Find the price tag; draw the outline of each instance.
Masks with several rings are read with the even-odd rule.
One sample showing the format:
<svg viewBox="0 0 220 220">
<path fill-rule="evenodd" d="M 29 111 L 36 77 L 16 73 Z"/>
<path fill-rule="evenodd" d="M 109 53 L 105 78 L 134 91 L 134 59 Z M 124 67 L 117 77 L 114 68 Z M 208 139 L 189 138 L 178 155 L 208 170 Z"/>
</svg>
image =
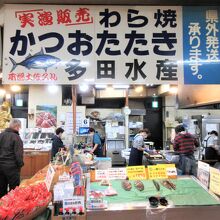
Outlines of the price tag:
<svg viewBox="0 0 220 220">
<path fill-rule="evenodd" d="M 74 196 L 73 198 L 65 199 L 63 199 L 63 208 L 65 211 L 68 207 L 68 209 L 72 209 L 74 208 L 76 209 L 81 207 L 84 211 L 84 196 Z"/>
<path fill-rule="evenodd" d="M 220 171 L 217 169 L 210 167 L 210 190 L 214 193 L 218 195 L 220 195 Z"/>
<path fill-rule="evenodd" d="M 166 171 L 168 178 L 172 178 L 173 179 L 177 178 L 177 170 L 175 164 L 167 164 L 165 165 L 166 167 Z"/>
<path fill-rule="evenodd" d="M 167 167 L 164 165 L 151 165 L 153 166 L 148 166 L 148 173 L 149 179 L 163 179 L 168 178 L 167 173 Z"/>
<path fill-rule="evenodd" d="M 50 191 L 51 183 L 52 185 L 53 178 L 55 174 L 55 170 L 54 169 L 50 164 L 47 171 L 46 179 L 45 177 L 45 183 L 48 190 L 49 191 Z"/>
<path fill-rule="evenodd" d="M 101 180 L 108 179 L 108 170 L 95 170 L 95 180 Z"/>
<path fill-rule="evenodd" d="M 127 177 L 128 175 L 129 180 L 137 180 L 137 179 L 141 180 L 146 179 L 146 177 L 145 166 L 128 166 L 127 168 L 126 166 L 127 173 Z"/>
<path fill-rule="evenodd" d="M 126 179 L 127 175 L 126 170 L 126 168 L 109 168 L 108 171 L 108 175 L 109 179 Z"/>
</svg>

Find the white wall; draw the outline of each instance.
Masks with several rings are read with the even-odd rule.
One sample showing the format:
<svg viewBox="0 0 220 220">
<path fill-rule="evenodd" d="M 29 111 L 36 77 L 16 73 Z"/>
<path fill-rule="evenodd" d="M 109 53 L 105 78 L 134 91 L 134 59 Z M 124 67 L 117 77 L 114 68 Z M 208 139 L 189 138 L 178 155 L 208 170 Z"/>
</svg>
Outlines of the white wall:
<svg viewBox="0 0 220 220">
<path fill-rule="evenodd" d="M 28 127 L 35 127 L 36 105 L 56 105 L 57 107 L 57 122 L 58 126 L 60 126 L 60 122 L 62 117 L 65 117 L 65 113 L 68 112 L 72 112 L 72 106 L 62 106 L 62 90 L 61 86 L 58 86 L 58 90 L 57 92 L 53 94 L 48 91 L 48 86 L 34 85 L 30 86 L 29 87 L 29 94 L 28 107 L 28 111 L 29 113 L 34 112 L 34 119 L 32 120 L 29 119 L 28 122 Z M 85 106 L 77 106 L 77 111 L 81 111 L 82 112 L 84 117 L 85 117 Z"/>
</svg>

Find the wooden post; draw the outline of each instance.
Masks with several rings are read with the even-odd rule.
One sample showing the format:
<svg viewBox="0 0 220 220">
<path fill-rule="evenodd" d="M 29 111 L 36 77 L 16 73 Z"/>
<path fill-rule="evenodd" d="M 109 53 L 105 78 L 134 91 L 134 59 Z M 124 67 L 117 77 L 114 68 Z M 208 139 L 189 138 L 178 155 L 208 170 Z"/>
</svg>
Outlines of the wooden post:
<svg viewBox="0 0 220 220">
<path fill-rule="evenodd" d="M 125 114 L 125 147 L 128 148 L 129 146 L 129 115 L 127 114 Z M 125 104 L 125 108 L 129 108 L 129 99 L 128 92 L 129 94 L 129 89 L 126 89 L 126 95 Z"/>
<path fill-rule="evenodd" d="M 72 104 L 73 118 L 73 135 L 77 134 L 76 133 L 76 111 L 77 97 L 76 86 L 74 85 L 72 85 Z"/>
</svg>

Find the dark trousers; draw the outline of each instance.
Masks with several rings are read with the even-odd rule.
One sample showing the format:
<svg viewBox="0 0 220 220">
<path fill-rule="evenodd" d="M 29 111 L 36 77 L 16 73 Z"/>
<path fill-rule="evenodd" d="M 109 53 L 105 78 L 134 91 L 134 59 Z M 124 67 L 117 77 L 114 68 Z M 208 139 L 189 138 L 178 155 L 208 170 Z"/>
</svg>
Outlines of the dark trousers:
<svg viewBox="0 0 220 220">
<path fill-rule="evenodd" d="M 20 169 L 14 166 L 10 166 L 2 165 L 0 163 L 0 198 L 7 194 L 8 192 L 8 187 L 9 185 L 9 190 L 15 189 L 17 185 L 18 187 L 20 183 Z"/>
<path fill-rule="evenodd" d="M 179 167 L 182 171 L 182 174 L 185 175 L 192 175 L 196 176 L 197 174 L 197 168 L 196 161 L 194 155 L 180 155 L 179 166 Z"/>
</svg>

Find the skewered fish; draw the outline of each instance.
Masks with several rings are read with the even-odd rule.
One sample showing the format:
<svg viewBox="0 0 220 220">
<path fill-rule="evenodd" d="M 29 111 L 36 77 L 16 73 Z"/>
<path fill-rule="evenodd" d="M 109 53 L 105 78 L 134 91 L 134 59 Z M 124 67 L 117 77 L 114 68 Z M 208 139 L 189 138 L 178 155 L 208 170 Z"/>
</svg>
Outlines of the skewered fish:
<svg viewBox="0 0 220 220">
<path fill-rule="evenodd" d="M 164 187 L 171 190 L 174 189 L 175 190 L 176 189 L 176 185 L 170 181 L 168 180 L 163 180 L 161 183 Z"/>
<path fill-rule="evenodd" d="M 158 192 L 159 190 L 160 192 L 160 186 L 158 182 L 154 180 L 152 180 L 154 185 Z"/>
</svg>

